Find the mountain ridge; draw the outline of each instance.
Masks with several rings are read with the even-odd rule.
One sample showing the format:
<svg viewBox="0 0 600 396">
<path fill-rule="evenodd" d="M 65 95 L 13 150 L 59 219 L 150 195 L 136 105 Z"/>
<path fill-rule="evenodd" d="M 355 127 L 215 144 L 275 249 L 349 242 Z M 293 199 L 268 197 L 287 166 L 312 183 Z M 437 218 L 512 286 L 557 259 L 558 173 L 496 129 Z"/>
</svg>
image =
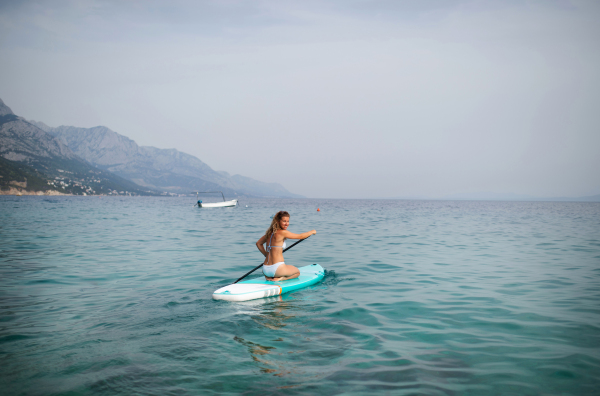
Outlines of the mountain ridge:
<svg viewBox="0 0 600 396">
<path fill-rule="evenodd" d="M 216 171 L 195 156 L 173 149 L 162 149 L 150 146 L 140 146 L 131 139 L 104 126 L 85 128 L 69 126 L 50 127 L 36 121 L 30 121 L 60 140 L 75 153 L 93 165 L 109 171 L 134 182 L 141 186 L 178 193 L 189 193 L 195 190 L 221 190 L 230 195 L 247 195 L 267 197 L 278 197 L 301 198 L 301 195 L 291 193 L 280 184 L 261 182 L 242 175 L 232 175 L 223 171 Z"/>
<path fill-rule="evenodd" d="M 93 184 L 100 188 L 104 182 L 111 193 L 132 191 L 137 194 L 189 194 L 193 191 L 223 191 L 226 195 L 283 198 L 299 198 L 303 196 L 290 192 L 278 183 L 266 183 L 248 177 L 215 170 L 195 156 L 173 149 L 161 149 L 149 146 L 139 146 L 135 141 L 104 126 L 85 128 L 67 126 L 51 127 L 41 121 L 27 120 L 18 116 L 0 98 L 0 154 L 5 160 L 1 165 L 6 168 L 5 174 L 24 179 L 26 174 L 32 179 L 38 180 L 40 176 L 47 177 L 48 189 L 54 188 L 72 193 L 95 192 Z M 81 191 L 70 191 L 64 190 L 65 186 L 81 185 L 87 183 Z M 103 173 L 103 179 L 86 177 L 86 172 L 96 174 Z M 63 177 L 66 173 L 78 176 L 73 180 Z M 62 184 L 56 185 L 55 180 L 60 180 Z"/>
<path fill-rule="evenodd" d="M 63 194 L 75 194 L 79 195 L 98 194 L 118 194 L 157 195 L 161 192 L 146 190 L 134 183 L 111 173 L 94 167 L 79 157 L 66 145 L 61 141 L 23 118 L 14 114 L 11 109 L 0 100 L 0 155 L 3 159 L 0 163 L 2 177 L 0 187 L 4 192 L 17 188 L 30 192 L 35 191 L 43 193 L 53 191 Z"/>
</svg>

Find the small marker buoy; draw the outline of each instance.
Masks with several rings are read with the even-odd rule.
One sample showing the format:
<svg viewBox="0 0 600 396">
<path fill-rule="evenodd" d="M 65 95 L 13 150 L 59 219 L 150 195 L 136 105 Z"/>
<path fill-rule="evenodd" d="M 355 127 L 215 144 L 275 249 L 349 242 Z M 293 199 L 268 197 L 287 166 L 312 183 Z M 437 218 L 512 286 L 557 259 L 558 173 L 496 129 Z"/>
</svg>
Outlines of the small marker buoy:
<svg viewBox="0 0 600 396">
<path fill-rule="evenodd" d="M 317 208 L 317 211 L 320 212 L 320 208 Z"/>
</svg>

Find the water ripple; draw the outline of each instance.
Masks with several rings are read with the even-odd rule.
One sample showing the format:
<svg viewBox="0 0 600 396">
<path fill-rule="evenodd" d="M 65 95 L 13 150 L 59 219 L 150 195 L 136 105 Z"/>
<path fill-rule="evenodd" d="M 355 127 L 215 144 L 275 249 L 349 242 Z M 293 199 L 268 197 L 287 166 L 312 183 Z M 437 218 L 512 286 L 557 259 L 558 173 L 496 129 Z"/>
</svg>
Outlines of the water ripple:
<svg viewBox="0 0 600 396">
<path fill-rule="evenodd" d="M 253 394 L 368 394 L 374 392 L 398 395 L 599 394 L 600 370 L 600 204 L 590 203 L 374 201 L 346 200 L 247 200 L 249 207 L 208 210 L 191 209 L 187 198 L 4 197 L 0 199 L 0 370 L 5 394 Z M 234 280 L 261 261 L 255 244 L 273 213 L 282 208 L 292 212 L 291 230 L 318 229 L 317 236 L 286 253 L 286 262 L 299 265 L 318 262 L 328 270 L 322 283 L 292 294 L 235 304 L 211 300 L 212 291 Z"/>
</svg>

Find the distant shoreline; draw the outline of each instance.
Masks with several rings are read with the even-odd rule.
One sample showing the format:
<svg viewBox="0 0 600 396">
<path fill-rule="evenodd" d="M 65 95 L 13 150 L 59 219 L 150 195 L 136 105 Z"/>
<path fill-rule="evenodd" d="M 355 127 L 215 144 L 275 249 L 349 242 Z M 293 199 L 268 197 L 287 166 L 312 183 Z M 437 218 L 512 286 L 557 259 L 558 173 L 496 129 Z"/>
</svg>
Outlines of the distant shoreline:
<svg viewBox="0 0 600 396">
<path fill-rule="evenodd" d="M 13 195 L 17 196 L 24 195 L 47 196 L 71 196 L 74 194 L 67 194 L 59 192 L 54 190 L 40 191 L 33 191 L 21 190 L 12 187 L 7 190 L 0 190 L 0 195 Z"/>
<path fill-rule="evenodd" d="M 426 198 L 289 198 L 267 197 L 242 197 L 245 199 L 268 199 L 285 200 L 289 199 L 296 200 L 311 200 L 315 201 L 322 200 L 351 200 L 411 201 L 450 202 L 525 202 L 529 203 L 540 202 L 586 203 L 600 203 L 600 200 L 586 200 L 587 197 L 581 198 L 546 198 L 522 200 L 510 199 L 474 199 Z M 15 188 L 7 190 L 0 190 L 0 196 L 59 196 L 82 197 L 142 197 L 142 195 L 135 195 L 99 194 L 87 195 L 67 194 L 52 190 L 44 191 L 21 191 Z M 173 194 L 175 195 L 162 195 L 146 196 L 159 198 L 166 197 L 171 197 L 176 198 L 193 197 L 193 195 Z"/>
</svg>

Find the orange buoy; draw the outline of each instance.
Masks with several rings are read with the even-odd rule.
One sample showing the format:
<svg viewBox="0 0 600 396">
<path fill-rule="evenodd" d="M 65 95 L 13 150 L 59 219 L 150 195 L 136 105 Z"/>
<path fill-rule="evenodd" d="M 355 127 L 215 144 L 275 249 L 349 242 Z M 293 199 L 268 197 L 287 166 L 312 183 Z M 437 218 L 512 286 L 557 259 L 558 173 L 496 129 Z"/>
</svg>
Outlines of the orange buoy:
<svg viewBox="0 0 600 396">
<path fill-rule="evenodd" d="M 320 210 L 320 208 L 317 208 L 318 213 Z"/>
</svg>

